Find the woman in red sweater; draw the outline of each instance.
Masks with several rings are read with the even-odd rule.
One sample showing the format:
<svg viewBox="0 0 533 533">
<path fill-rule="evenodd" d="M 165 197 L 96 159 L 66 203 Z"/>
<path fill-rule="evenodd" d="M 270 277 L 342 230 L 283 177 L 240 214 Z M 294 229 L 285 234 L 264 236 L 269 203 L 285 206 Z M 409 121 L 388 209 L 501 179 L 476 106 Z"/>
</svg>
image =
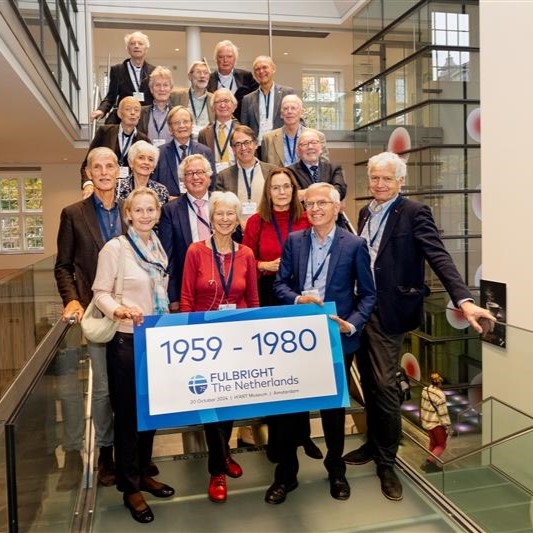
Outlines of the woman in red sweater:
<svg viewBox="0 0 533 533">
<path fill-rule="evenodd" d="M 239 245 L 232 240 L 232 235 L 240 223 L 241 206 L 237 196 L 230 192 L 214 192 L 209 199 L 209 215 L 212 232 L 211 238 L 191 244 L 187 251 L 184 268 L 180 304 L 180 312 L 190 312 L 255 307 L 259 305 L 255 262 L 253 253 L 247 246 Z M 235 478 L 242 476 L 242 469 L 231 457 L 229 450 L 229 441 L 234 421 L 215 422 L 204 425 L 208 450 L 208 469 L 211 476 L 208 492 L 209 499 L 214 502 L 224 502 L 227 498 L 226 475 Z"/>
<path fill-rule="evenodd" d="M 263 192 L 258 211 L 248 219 L 242 243 L 251 248 L 254 253 L 258 272 L 258 279 L 259 297 L 261 306 L 268 306 L 279 305 L 272 288 L 279 267 L 283 244 L 291 231 L 302 230 L 310 227 L 307 216 L 298 197 L 298 187 L 294 173 L 290 169 L 281 167 L 272 170 L 265 181 Z M 284 445 L 284 416 L 272 416 L 267 419 L 269 431 L 267 454 L 271 461 L 277 462 L 277 458 L 279 447 Z M 319 459 L 323 458 L 321 451 L 310 438 L 310 426 L 308 418 L 300 430 L 300 441 L 307 455 L 313 458 Z"/>
</svg>

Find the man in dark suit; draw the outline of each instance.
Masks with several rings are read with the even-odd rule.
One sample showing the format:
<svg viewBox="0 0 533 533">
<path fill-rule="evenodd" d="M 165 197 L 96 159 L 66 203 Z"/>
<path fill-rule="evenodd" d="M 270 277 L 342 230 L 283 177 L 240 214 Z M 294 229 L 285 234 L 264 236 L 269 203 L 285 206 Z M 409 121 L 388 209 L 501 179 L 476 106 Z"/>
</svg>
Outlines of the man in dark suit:
<svg viewBox="0 0 533 533">
<path fill-rule="evenodd" d="M 230 142 L 234 127 L 239 124 L 237 120 L 232 117 L 237 105 L 237 101 L 232 92 L 228 89 L 220 89 L 215 91 L 211 102 L 215 116 L 215 122 L 202 129 L 199 134 L 198 138 L 198 142 L 210 148 L 214 155 L 216 164 L 217 174 L 235 163 L 235 156 Z"/>
<path fill-rule="evenodd" d="M 110 71 L 108 92 L 97 109 L 90 114 L 90 120 L 96 120 L 102 118 L 111 111 L 113 107 L 118 105 L 122 99 L 128 96 L 133 96 L 143 105 L 150 105 L 153 100 L 148 87 L 148 78 L 155 67 L 145 62 L 146 53 L 150 45 L 148 37 L 140 32 L 134 32 L 125 36 L 125 42 L 130 58 L 117 65 L 113 65 Z M 105 121 L 109 124 L 119 124 L 115 113 L 111 113 Z"/>
<path fill-rule="evenodd" d="M 93 149 L 88 155 L 86 171 L 94 186 L 94 193 L 86 199 L 66 207 L 62 210 L 57 240 L 57 255 L 54 272 L 58 289 L 64 305 L 63 320 L 68 321 L 73 317 L 78 323 L 92 298 L 92 284 L 95 277 L 99 251 L 109 239 L 122 234 L 126 229 L 120 215 L 120 207 L 115 200 L 115 189 L 119 171 L 117 157 L 113 151 L 106 147 L 101 147 Z M 101 484 L 108 486 L 115 483 L 115 474 L 113 456 L 113 417 L 109 398 L 106 363 L 106 345 L 88 342 L 88 348 L 93 374 L 92 413 L 96 436 L 96 444 L 100 449 L 98 461 L 98 478 Z"/>
<path fill-rule="evenodd" d="M 276 67 L 271 57 L 267 56 L 258 56 L 253 63 L 253 73 L 254 77 L 259 84 L 259 88 L 255 91 L 250 93 L 243 98 L 240 119 L 241 123 L 250 127 L 254 132 L 258 138 L 258 143 L 261 144 L 264 134 L 274 129 L 280 128 L 283 124 L 280 114 L 281 103 L 285 95 L 296 94 L 293 88 L 279 85 L 274 83 L 273 77 L 276 71 Z"/>
<path fill-rule="evenodd" d="M 370 265 L 368 249 L 364 240 L 335 225 L 340 208 L 339 192 L 330 184 L 317 182 L 305 190 L 305 206 L 312 229 L 290 233 L 284 245 L 280 267 L 273 287 L 277 297 L 284 305 L 314 303 L 320 305 L 325 301 L 336 302 L 338 316 L 329 316 L 339 325 L 346 373 L 352 363 L 354 351 L 358 349 L 361 332 L 372 312 L 376 298 Z M 350 487 L 345 476 L 346 467 L 342 458 L 344 442 L 345 408 L 321 410 L 321 415 L 327 451 L 324 463 L 329 475 L 331 497 L 344 501 L 350 497 Z M 275 480 L 266 492 L 265 501 L 272 504 L 282 503 L 289 492 L 297 487 L 298 460 L 297 453 L 299 421 L 301 417 L 308 417 L 307 413 L 297 413 L 286 416 L 285 445 L 280 447 L 279 462 L 275 471 Z"/>
<path fill-rule="evenodd" d="M 180 106 L 175 106 L 170 111 L 167 118 L 168 127 L 173 139 L 160 147 L 160 155 L 158 163 L 153 175 L 153 179 L 161 183 L 167 187 L 170 197 L 176 197 L 185 192 L 185 187 L 178 177 L 178 167 L 187 156 L 194 154 L 201 154 L 208 160 L 211 166 L 211 190 L 214 186 L 215 172 L 216 167 L 213 154 L 208 147 L 192 140 L 193 115 L 186 107 Z"/>
<path fill-rule="evenodd" d="M 234 68 L 238 58 L 238 49 L 230 40 L 223 40 L 215 45 L 214 57 L 217 64 L 217 70 L 211 73 L 207 89 L 209 92 L 213 93 L 218 89 L 227 88 L 234 94 L 237 101 L 237 107 L 234 114 L 237 120 L 240 120 L 241 102 L 244 96 L 257 89 L 258 85 L 251 72 L 241 69 Z"/>
<path fill-rule="evenodd" d="M 332 184 L 339 192 L 342 201 L 345 197 L 347 189 L 342 167 L 331 162 L 321 156 L 323 148 L 323 136 L 316 130 L 310 128 L 303 130 L 297 141 L 296 150 L 300 161 L 288 167 L 295 173 L 300 190 L 298 194 L 301 200 L 304 196 L 304 190 L 313 183 L 323 182 Z"/>
<path fill-rule="evenodd" d="M 133 144 L 139 140 L 143 140 L 150 142 L 147 136 L 142 133 L 137 131 L 136 127 L 139 121 L 141 110 L 141 105 L 139 101 L 130 96 L 121 100 L 118 107 L 117 113 L 120 120 L 120 125 L 104 125 L 99 127 L 89 147 L 88 154 L 96 147 L 109 147 L 117 156 L 120 168 L 120 173 L 119 177 L 124 178 L 128 176 L 129 172 L 129 165 L 127 155 L 130 148 Z M 83 199 L 89 197 L 93 192 L 94 188 L 85 171 L 87 163 L 87 155 L 82 163 L 80 171 L 81 175 L 81 184 L 83 192 Z"/>
<path fill-rule="evenodd" d="M 259 161 L 255 155 L 257 147 L 257 139 L 254 132 L 247 126 L 239 125 L 234 127 L 231 139 L 231 144 L 236 157 L 236 163 L 216 175 L 215 190 L 230 191 L 237 195 L 242 205 L 241 223 L 244 229 L 247 218 L 256 212 L 263 192 L 265 178 L 276 167 Z"/>
<path fill-rule="evenodd" d="M 169 285 L 168 283 L 169 306 L 170 312 L 178 312 L 181 292 L 183 269 L 187 250 L 191 243 L 206 239 L 210 233 L 209 222 L 208 188 L 211 182 L 210 178 L 212 171 L 209 161 L 199 153 L 187 157 L 182 161 L 179 167 L 180 178 L 187 191 L 178 198 L 163 206 L 159 224 L 159 237 L 168 257 Z M 198 212 L 198 200 L 201 200 L 203 216 Z"/>
<path fill-rule="evenodd" d="M 420 325 L 423 320 L 423 300 L 430 292 L 425 283 L 425 263 L 427 262 L 440 279 L 456 306 L 462 310 L 465 317 L 475 330 L 481 333 L 480 318 L 494 320 L 490 313 L 474 304 L 471 293 L 463 281 L 441 239 L 429 207 L 402 197 L 399 193 L 406 177 L 406 164 L 397 154 L 385 152 L 370 158 L 368 165 L 369 188 L 374 200 L 359 213 L 358 232 L 368 243 L 377 292 L 377 304 L 363 333 L 357 359 L 365 401 L 368 426 L 367 442 L 360 448 L 347 454 L 344 458 L 348 464 L 364 464 L 374 459 L 384 496 L 395 501 L 402 499 L 402 485 L 393 468 L 401 434 L 400 393 L 396 376 L 399 365 L 399 356 L 404 334 Z"/>
</svg>

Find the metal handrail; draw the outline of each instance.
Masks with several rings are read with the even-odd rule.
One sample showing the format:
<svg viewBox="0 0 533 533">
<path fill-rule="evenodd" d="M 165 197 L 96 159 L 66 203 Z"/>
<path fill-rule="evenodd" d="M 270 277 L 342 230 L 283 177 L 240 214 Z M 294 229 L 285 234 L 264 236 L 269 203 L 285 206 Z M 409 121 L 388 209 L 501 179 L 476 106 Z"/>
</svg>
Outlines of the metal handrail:
<svg viewBox="0 0 533 533">
<path fill-rule="evenodd" d="M 95 83 L 93 88 L 92 101 L 92 109 L 95 110 L 100 100 L 100 89 L 97 83 Z M 97 127 L 97 120 L 93 120 L 91 124 L 90 131 L 90 140 L 94 139 Z"/>
</svg>

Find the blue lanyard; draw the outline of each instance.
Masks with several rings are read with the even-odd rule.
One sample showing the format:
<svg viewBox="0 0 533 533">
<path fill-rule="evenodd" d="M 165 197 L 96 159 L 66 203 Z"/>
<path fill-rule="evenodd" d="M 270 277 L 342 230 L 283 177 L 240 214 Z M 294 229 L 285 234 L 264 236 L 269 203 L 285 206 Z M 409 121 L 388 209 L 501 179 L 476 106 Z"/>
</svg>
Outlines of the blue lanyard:
<svg viewBox="0 0 533 533">
<path fill-rule="evenodd" d="M 154 107 L 153 105 L 151 112 L 152 119 L 154 127 L 158 135 L 159 136 L 164 127 L 169 113 L 169 109 L 167 107 L 167 111 L 165 116 L 161 124 L 161 126 L 158 126 L 154 116 Z"/>
<path fill-rule="evenodd" d="M 285 144 L 286 145 L 290 160 L 290 163 L 293 164 L 296 160 L 296 147 L 298 136 L 298 134 L 295 135 L 293 142 L 292 150 L 291 150 L 289 138 L 286 134 L 284 134 L 284 138 Z"/>
<path fill-rule="evenodd" d="M 261 91 L 262 94 L 264 99 L 265 107 L 266 119 L 270 118 L 269 117 L 270 104 L 271 98 L 271 94 L 269 90 L 268 95 L 266 95 Z"/>
<path fill-rule="evenodd" d="M 284 241 L 279 227 L 275 217 L 274 210 L 272 213 L 272 224 L 274 227 L 279 243 L 281 248 L 283 248 Z M 288 230 L 287 235 L 292 232 L 292 218 L 289 213 Z"/>
<path fill-rule="evenodd" d="M 222 82 L 219 74 L 217 71 L 217 78 L 218 82 L 221 87 L 219 88 L 226 88 L 224 84 Z M 234 77 L 232 73 L 232 75 L 231 82 L 229 88 L 230 91 L 234 90 L 233 89 L 234 81 Z"/>
<path fill-rule="evenodd" d="M 188 196 L 186 194 L 186 200 L 190 209 L 191 209 L 196 216 L 199 221 L 203 224 L 211 231 L 211 228 L 209 222 L 199 215 L 197 211 L 194 208 Z"/>
<path fill-rule="evenodd" d="M 233 128 L 233 123 L 232 121 L 227 135 L 227 136 L 226 140 L 222 149 L 221 149 L 220 145 L 218 141 L 218 132 L 216 128 L 216 123 L 215 125 L 214 138 L 217 150 L 221 161 L 226 151 L 227 150 Z"/>
<path fill-rule="evenodd" d="M 130 70 L 132 73 L 135 81 L 134 82 L 134 87 L 136 91 L 136 92 L 140 92 L 140 86 L 142 78 L 143 72 L 143 66 L 142 68 L 141 66 L 139 80 L 137 77 L 137 72 L 135 68 L 132 64 L 130 59 L 128 63 Z"/>
<path fill-rule="evenodd" d="M 247 194 L 248 201 L 251 201 L 252 189 L 252 184 L 255 170 L 257 163 L 256 163 L 250 172 L 250 180 L 248 183 L 248 177 L 244 168 L 242 168 L 242 170 L 245 186 L 246 186 Z"/>
<path fill-rule="evenodd" d="M 197 123 L 199 118 L 202 114 L 206 106 L 207 100 L 207 93 L 206 95 L 201 109 L 199 113 L 200 114 L 196 114 L 196 109 L 195 109 L 193 97 L 191 88 L 190 90 L 189 88 L 189 100 L 193 114 L 194 119 L 196 124 Z"/>
<path fill-rule="evenodd" d="M 129 135 L 128 135 L 123 132 L 122 133 L 122 142 L 123 148 L 121 149 L 119 161 L 119 166 L 123 166 L 124 161 L 128 151 L 130 145 L 132 141 L 135 130 Z"/>
<path fill-rule="evenodd" d="M 129 234 L 126 234 L 125 236 L 133 249 L 140 259 L 145 262 L 154 266 L 159 270 L 165 275 L 169 274 L 167 270 L 163 265 L 158 262 L 152 261 L 147 259 L 138 247 Z"/>
<path fill-rule="evenodd" d="M 227 282 L 223 274 L 221 262 L 215 242 L 214 237 L 211 237 L 211 244 L 217 268 L 219 275 L 223 288 L 225 299 L 228 300 L 228 296 L 230 291 L 232 282 L 235 251 L 235 245 L 233 239 L 231 243 L 232 247 L 230 266 Z"/>
<path fill-rule="evenodd" d="M 313 259 L 312 255 L 313 247 L 311 244 L 311 274 L 312 278 L 311 283 L 313 288 L 323 269 L 328 258 L 331 253 L 331 246 L 327 253 L 325 258 L 321 264 L 319 266 L 316 272 L 317 273 L 313 273 Z"/>
<path fill-rule="evenodd" d="M 382 226 L 387 218 L 389 213 L 393 206 L 397 205 L 401 197 L 399 195 L 395 200 L 387 209 L 383 215 L 374 236 L 371 236 L 371 224 L 372 214 L 369 215 L 367 228 L 369 243 L 369 247 L 372 248 L 375 241 L 379 233 Z"/>
<path fill-rule="evenodd" d="M 178 161 L 178 165 L 181 164 L 182 160 L 181 156 L 180 156 L 178 148 L 175 141 L 174 140 L 173 144 L 176 157 Z M 189 156 L 190 155 L 191 149 L 191 145 L 189 144 L 187 148 L 187 152 Z"/>
</svg>

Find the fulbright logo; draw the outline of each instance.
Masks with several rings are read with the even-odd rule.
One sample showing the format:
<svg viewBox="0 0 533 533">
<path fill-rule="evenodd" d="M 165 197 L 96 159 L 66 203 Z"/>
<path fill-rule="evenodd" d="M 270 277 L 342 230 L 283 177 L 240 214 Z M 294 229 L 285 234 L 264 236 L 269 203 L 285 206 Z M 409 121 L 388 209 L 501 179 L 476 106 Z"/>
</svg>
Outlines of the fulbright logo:
<svg viewBox="0 0 533 533">
<path fill-rule="evenodd" d="M 208 381 L 204 376 L 200 375 L 195 376 L 191 377 L 188 383 L 188 387 L 191 392 L 196 395 L 200 395 L 204 393 L 208 386 Z"/>
</svg>

